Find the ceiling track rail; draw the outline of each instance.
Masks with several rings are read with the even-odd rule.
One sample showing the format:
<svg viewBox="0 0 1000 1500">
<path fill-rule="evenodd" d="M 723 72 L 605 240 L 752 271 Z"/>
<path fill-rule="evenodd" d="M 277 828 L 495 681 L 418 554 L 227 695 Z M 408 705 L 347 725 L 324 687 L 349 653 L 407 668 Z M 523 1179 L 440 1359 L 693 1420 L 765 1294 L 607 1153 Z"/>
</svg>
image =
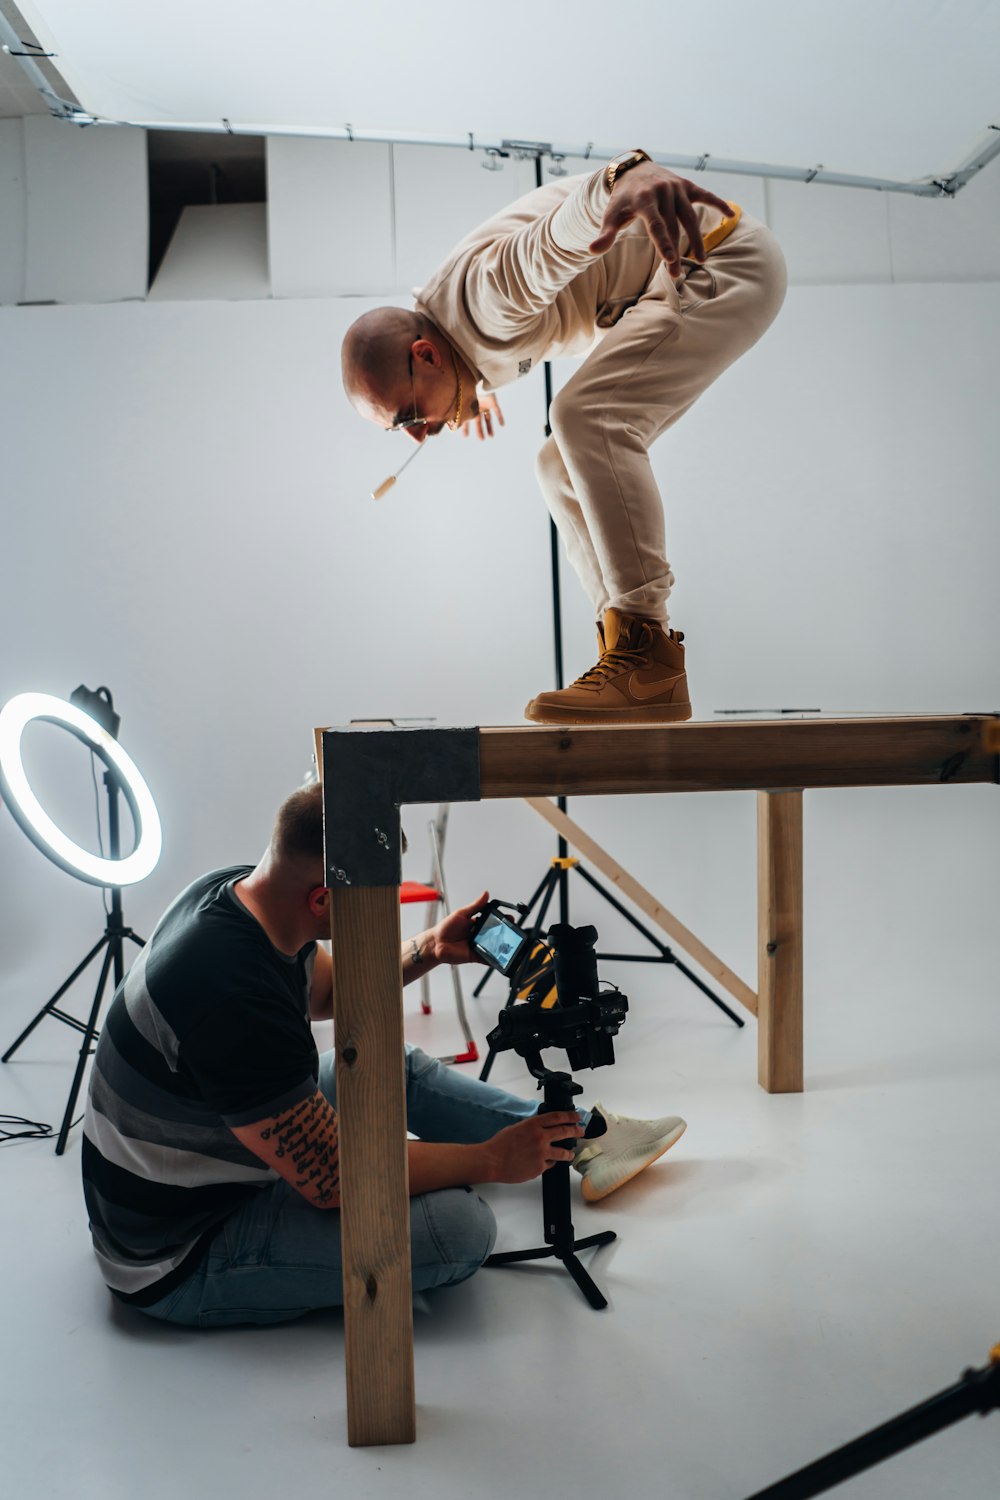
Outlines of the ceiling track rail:
<svg viewBox="0 0 1000 1500">
<path fill-rule="evenodd" d="M 290 127 L 256 122 L 239 124 L 230 118 L 193 122 L 158 120 L 115 120 L 94 115 L 56 93 L 37 64 L 40 59 L 53 59 L 34 43 L 23 41 L 0 9 L 0 45 L 18 62 L 54 117 L 80 127 L 105 126 L 162 131 L 324 139 L 343 142 L 425 146 L 483 152 L 485 165 L 499 168 L 505 159 L 551 158 L 551 175 L 565 175 L 564 161 L 610 160 L 621 152 L 620 142 L 610 146 L 560 144 L 506 140 L 477 139 L 473 132 L 453 137 L 359 128 L 350 124 L 328 127 Z M 952 198 L 1000 152 L 1000 124 L 989 124 L 982 140 L 953 172 L 904 181 L 828 171 L 823 165 L 800 167 L 730 159 L 709 154 L 682 155 L 651 151 L 653 160 L 673 170 L 717 173 L 939 198 Z"/>
</svg>

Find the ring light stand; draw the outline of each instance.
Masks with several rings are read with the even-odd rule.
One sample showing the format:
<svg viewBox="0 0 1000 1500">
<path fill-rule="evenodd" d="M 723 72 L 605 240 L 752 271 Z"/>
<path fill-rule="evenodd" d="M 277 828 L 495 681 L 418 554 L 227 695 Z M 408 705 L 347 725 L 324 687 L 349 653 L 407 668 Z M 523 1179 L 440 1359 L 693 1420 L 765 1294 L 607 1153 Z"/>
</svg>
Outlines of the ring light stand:
<svg viewBox="0 0 1000 1500">
<path fill-rule="evenodd" d="M 115 738 L 119 721 L 106 687 L 93 694 L 81 686 L 68 703 L 46 694 L 27 693 L 10 700 L 0 712 L 0 790 L 14 818 L 44 854 L 77 878 L 111 890 L 111 903 L 100 939 L 2 1056 L 5 1064 L 46 1016 L 51 1016 L 83 1034 L 83 1039 L 55 1151 L 63 1155 L 87 1061 L 98 1039 L 97 1023 L 109 973 L 113 972 L 115 989 L 124 976 L 124 939 L 142 947 L 145 941 L 123 922 L 121 887 L 141 880 L 155 867 L 161 848 L 161 829 L 154 802 L 143 778 Z M 45 813 L 29 784 L 21 761 L 20 744 L 25 727 L 36 719 L 62 726 L 84 743 L 104 764 L 103 778 L 108 800 L 109 858 L 98 857 L 74 844 Z M 86 1022 L 59 1008 L 59 1001 L 103 949 L 104 955 L 96 991 Z M 119 796 L 126 798 L 136 831 L 136 847 L 127 857 L 121 858 Z"/>
</svg>

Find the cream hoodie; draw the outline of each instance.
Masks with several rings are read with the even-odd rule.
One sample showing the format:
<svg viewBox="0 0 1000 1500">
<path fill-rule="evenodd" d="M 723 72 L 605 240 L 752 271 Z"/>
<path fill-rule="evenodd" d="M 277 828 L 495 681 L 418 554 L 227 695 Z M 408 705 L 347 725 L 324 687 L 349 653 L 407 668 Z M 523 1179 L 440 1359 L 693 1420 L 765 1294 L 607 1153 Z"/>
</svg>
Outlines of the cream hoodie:
<svg viewBox="0 0 1000 1500">
<path fill-rule="evenodd" d="M 564 355 L 582 355 L 646 290 L 663 261 L 641 221 L 627 225 L 604 256 L 594 256 L 587 247 L 598 235 L 609 198 L 604 168 L 592 174 L 566 178 L 533 190 L 469 233 L 416 297 L 416 310 L 428 316 L 449 338 L 487 391 L 497 389 L 528 373 L 544 360 Z M 718 210 L 696 203 L 695 210 L 705 235 L 712 229 L 728 232 L 740 218 L 736 207 L 731 219 L 720 219 Z M 712 235 L 716 244 L 724 234 Z"/>
</svg>

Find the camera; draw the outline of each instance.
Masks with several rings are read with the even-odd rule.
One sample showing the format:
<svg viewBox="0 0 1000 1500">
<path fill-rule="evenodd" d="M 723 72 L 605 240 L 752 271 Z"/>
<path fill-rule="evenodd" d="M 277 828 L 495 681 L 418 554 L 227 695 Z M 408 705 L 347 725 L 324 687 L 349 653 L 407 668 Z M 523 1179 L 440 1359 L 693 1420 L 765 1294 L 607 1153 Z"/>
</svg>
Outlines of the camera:
<svg viewBox="0 0 1000 1500">
<path fill-rule="evenodd" d="M 531 990 L 525 1004 L 509 1005 L 499 1014 L 497 1026 L 486 1037 L 492 1051 L 515 1050 L 525 1059 L 533 1076 L 540 1078 L 546 1074 L 540 1055 L 542 1048 L 557 1047 L 566 1050 L 571 1069 L 594 1068 L 615 1063 L 613 1042 L 628 1012 L 628 998 L 615 988 L 601 991 L 595 948 L 598 933 L 593 926 L 576 928 L 567 923 L 553 924 L 547 935 L 552 950 L 556 995 L 554 1005 L 541 1005 L 541 995 L 551 988 L 547 978 Z"/>
<path fill-rule="evenodd" d="M 476 919 L 470 942 L 474 951 L 484 962 L 506 977 L 513 979 L 520 969 L 531 943 L 530 935 L 512 920 L 502 915 L 505 910 L 516 911 L 522 918 L 526 908 L 496 899 L 488 903 Z"/>
</svg>

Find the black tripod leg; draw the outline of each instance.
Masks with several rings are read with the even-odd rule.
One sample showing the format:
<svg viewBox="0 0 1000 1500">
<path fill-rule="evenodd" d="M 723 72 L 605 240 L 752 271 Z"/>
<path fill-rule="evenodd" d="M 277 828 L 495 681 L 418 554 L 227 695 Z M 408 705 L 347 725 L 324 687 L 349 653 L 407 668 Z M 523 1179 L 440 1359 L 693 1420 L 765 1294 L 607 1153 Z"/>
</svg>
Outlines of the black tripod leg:
<svg viewBox="0 0 1000 1500">
<path fill-rule="evenodd" d="M 34 1029 L 56 1004 L 97 955 L 108 940 L 106 932 L 69 977 L 46 1003 L 16 1040 L 3 1055 L 2 1061 L 7 1063 Z"/>
<path fill-rule="evenodd" d="M 561 1257 L 561 1261 L 582 1292 L 590 1306 L 596 1310 L 601 1310 L 607 1307 L 607 1300 L 582 1265 L 573 1254 Z"/>
<path fill-rule="evenodd" d="M 582 1249 L 609 1244 L 617 1238 L 615 1231 L 604 1231 L 575 1241 L 573 1246 L 574 1252 Z"/>
<path fill-rule="evenodd" d="M 487 1081 L 492 1069 L 496 1054 L 495 1049 L 491 1048 L 488 1051 L 479 1075 L 479 1081 Z"/>
<path fill-rule="evenodd" d="M 115 940 L 107 939 L 108 945 L 93 1003 L 84 1032 L 82 1044 L 55 1151 L 58 1156 L 64 1153 L 68 1135 L 87 1060 L 92 1050 L 93 1039 L 97 1029 L 97 1021 L 104 990 L 115 953 Z M 118 954 L 120 962 L 120 943 L 118 943 Z"/>
<path fill-rule="evenodd" d="M 744 1019 L 737 1014 L 717 995 L 706 985 L 680 960 L 675 955 L 671 954 L 671 961 L 685 976 L 688 980 L 702 991 L 708 998 L 740 1027 L 745 1025 Z"/>
<path fill-rule="evenodd" d="M 676 957 L 670 948 L 666 945 L 616 899 L 600 882 L 581 866 L 576 865 L 577 873 L 657 949 L 664 961 L 672 963 L 739 1027 L 745 1026 L 745 1021 Z"/>
<path fill-rule="evenodd" d="M 502 1252 L 491 1254 L 483 1264 L 488 1267 L 494 1267 L 532 1260 L 548 1258 L 555 1256 L 554 1246 L 546 1246 L 522 1251 Z"/>
<path fill-rule="evenodd" d="M 575 1243 L 572 1251 L 560 1255 L 552 1245 L 522 1251 L 502 1252 L 490 1256 L 483 1264 L 487 1267 L 497 1267 L 555 1257 L 568 1271 L 592 1308 L 600 1310 L 608 1306 L 607 1300 L 577 1258 L 575 1251 L 596 1245 L 609 1243 L 616 1238 L 615 1232 L 607 1232 L 587 1237 Z"/>
<path fill-rule="evenodd" d="M 749 1500 L 809 1500 L 974 1413 L 984 1416 L 1000 1403 L 1000 1365 L 999 1361 L 979 1370 L 967 1370 L 958 1383 L 803 1468 L 751 1496 Z"/>
</svg>

